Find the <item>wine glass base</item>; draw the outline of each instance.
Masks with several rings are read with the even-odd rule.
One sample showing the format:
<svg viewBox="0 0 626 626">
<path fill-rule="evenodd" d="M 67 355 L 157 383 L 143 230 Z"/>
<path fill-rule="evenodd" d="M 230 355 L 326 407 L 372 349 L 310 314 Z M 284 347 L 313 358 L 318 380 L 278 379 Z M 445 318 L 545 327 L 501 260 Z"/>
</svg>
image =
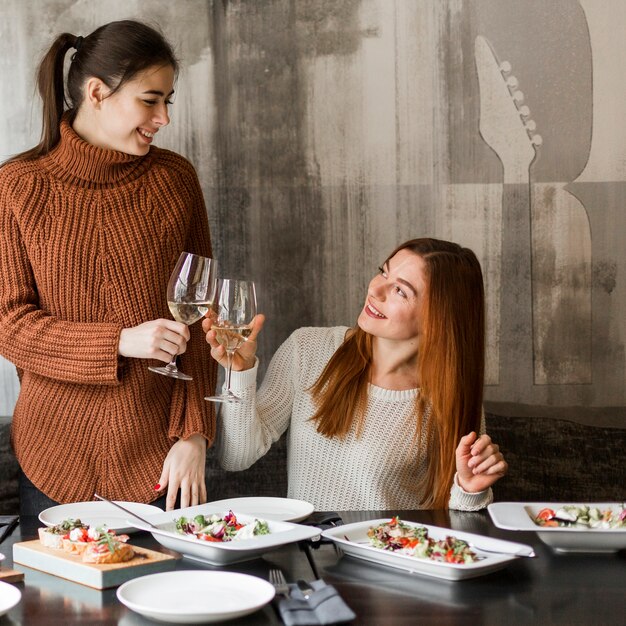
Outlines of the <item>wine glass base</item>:
<svg viewBox="0 0 626 626">
<path fill-rule="evenodd" d="M 153 366 L 149 366 L 148 369 L 153 372 L 166 376 L 174 378 L 181 380 L 194 380 L 190 375 L 185 374 L 177 369 L 173 368 L 168 365 L 159 367 Z"/>
<path fill-rule="evenodd" d="M 204 399 L 211 402 L 232 403 L 241 403 L 242 401 L 240 398 L 231 393 L 231 394 L 220 395 L 216 396 L 205 397 Z"/>
</svg>

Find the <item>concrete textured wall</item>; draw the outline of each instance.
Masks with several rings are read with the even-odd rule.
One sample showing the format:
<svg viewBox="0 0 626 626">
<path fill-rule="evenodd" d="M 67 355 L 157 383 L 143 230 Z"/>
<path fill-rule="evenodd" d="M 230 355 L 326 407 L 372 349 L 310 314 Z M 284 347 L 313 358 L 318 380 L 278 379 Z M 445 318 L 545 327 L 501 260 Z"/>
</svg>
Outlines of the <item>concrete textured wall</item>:
<svg viewBox="0 0 626 626">
<path fill-rule="evenodd" d="M 452 239 L 474 248 L 482 263 L 487 289 L 488 323 L 487 403 L 493 412 L 567 418 L 598 425 L 626 427 L 626 255 L 623 202 L 626 178 L 626 69 L 623 33 L 626 29 L 626 4 L 620 0 L 311 0 L 177 0 L 1 1 L 0 13 L 0 159 L 34 144 L 40 130 L 32 77 L 37 58 L 58 31 L 85 35 L 104 22 L 132 16 L 157 22 L 175 44 L 183 61 L 170 128 L 159 134 L 160 145 L 183 153 L 196 165 L 205 192 L 216 251 L 224 273 L 258 281 L 260 308 L 269 316 L 260 346 L 265 362 L 291 330 L 302 325 L 353 324 L 363 301 L 366 285 L 382 260 L 400 241 L 423 235 Z M 0 414 L 12 412 L 17 386 L 12 367 L 5 362 L 0 370 Z"/>
</svg>

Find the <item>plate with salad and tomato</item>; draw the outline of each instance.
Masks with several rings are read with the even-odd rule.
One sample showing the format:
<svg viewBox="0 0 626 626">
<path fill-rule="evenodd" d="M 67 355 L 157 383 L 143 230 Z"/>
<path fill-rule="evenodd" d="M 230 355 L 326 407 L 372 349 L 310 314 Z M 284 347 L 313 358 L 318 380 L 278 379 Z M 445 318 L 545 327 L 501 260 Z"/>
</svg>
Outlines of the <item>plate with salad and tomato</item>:
<svg viewBox="0 0 626 626">
<path fill-rule="evenodd" d="M 495 526 L 505 530 L 522 531 L 534 531 L 543 542 L 559 552 L 615 552 L 626 548 L 626 508 L 624 503 L 616 503 L 596 502 L 592 503 L 552 502 L 499 502 L 488 505 L 488 511 Z"/>
<path fill-rule="evenodd" d="M 232 510 L 216 513 L 214 507 L 203 504 L 170 511 L 150 517 L 151 527 L 135 520 L 127 520 L 136 528 L 150 532 L 159 543 L 165 547 L 176 551 L 191 559 L 205 562 L 215 565 L 225 565 L 258 558 L 264 553 L 286 544 L 303 540 L 319 535 L 319 528 L 273 520 L 266 520 Z"/>
<path fill-rule="evenodd" d="M 531 546 L 501 540 L 485 536 L 402 520 L 397 516 L 390 518 L 363 521 L 344 525 L 323 531 L 322 536 L 333 541 L 342 552 L 349 556 L 417 574 L 454 581 L 477 577 L 502 569 L 521 556 L 533 556 Z"/>
</svg>

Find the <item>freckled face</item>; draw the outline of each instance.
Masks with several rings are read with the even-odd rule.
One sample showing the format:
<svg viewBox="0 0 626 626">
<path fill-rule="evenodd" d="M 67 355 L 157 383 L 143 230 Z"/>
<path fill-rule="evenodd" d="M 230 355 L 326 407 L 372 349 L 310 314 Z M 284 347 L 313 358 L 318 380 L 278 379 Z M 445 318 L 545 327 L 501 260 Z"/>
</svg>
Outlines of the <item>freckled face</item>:
<svg viewBox="0 0 626 626">
<path fill-rule="evenodd" d="M 422 257 L 404 248 L 394 255 L 381 269 L 380 273 L 372 279 L 369 285 L 366 300 L 357 322 L 361 329 L 376 337 L 401 341 L 417 339 L 421 332 L 423 303 L 426 292 L 425 265 Z"/>
<path fill-rule="evenodd" d="M 170 121 L 168 110 L 173 93 L 174 71 L 170 65 L 149 68 L 124 85 L 120 90 L 101 100 L 99 113 L 96 117 L 95 137 L 89 140 L 98 146 L 140 156 L 147 153 L 155 135 L 161 127 L 166 126 Z"/>
</svg>

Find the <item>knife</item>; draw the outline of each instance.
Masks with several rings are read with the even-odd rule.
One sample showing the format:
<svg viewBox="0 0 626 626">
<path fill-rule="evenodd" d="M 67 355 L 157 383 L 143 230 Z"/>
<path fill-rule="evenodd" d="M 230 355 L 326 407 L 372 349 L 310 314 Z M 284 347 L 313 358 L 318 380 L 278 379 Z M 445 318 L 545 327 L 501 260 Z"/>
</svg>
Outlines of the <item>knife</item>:
<svg viewBox="0 0 626 626">
<path fill-rule="evenodd" d="M 151 528 L 156 529 L 157 527 L 137 514 L 128 509 L 121 505 L 117 502 L 113 501 L 94 493 L 95 497 L 100 500 L 108 503 L 116 507 L 132 517 L 137 519 Z"/>
<path fill-rule="evenodd" d="M 475 534 L 477 541 L 473 541 L 469 538 L 461 538 L 466 541 L 471 548 L 484 552 L 495 553 L 520 557 L 527 557 L 532 558 L 537 556 L 532 547 L 526 544 L 488 537 L 483 538 L 489 542 L 484 544 Z"/>
</svg>

